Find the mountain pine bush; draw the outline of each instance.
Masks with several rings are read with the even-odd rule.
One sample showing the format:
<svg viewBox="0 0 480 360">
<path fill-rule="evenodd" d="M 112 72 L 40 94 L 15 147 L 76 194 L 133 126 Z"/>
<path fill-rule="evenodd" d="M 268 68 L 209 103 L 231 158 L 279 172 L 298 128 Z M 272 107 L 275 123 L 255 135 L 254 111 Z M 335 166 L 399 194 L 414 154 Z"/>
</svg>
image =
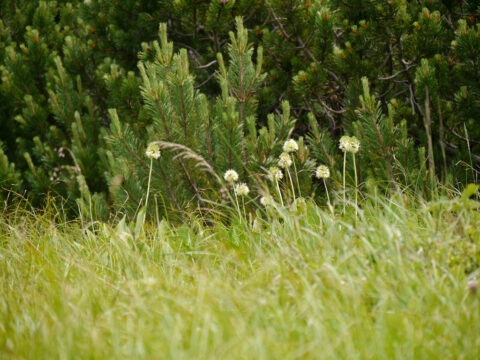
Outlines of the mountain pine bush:
<svg viewBox="0 0 480 360">
<path fill-rule="evenodd" d="M 148 205 L 161 212 L 210 207 L 211 201 L 224 204 L 232 190 L 221 180 L 225 169 L 234 168 L 251 189 L 251 200 L 263 194 L 268 183 L 268 169 L 277 165 L 284 141 L 292 137 L 299 140 L 291 186 L 285 186 L 286 195 L 323 196 L 322 184 L 312 178 L 314 164 L 327 164 L 332 173 L 330 185 L 340 191 L 342 180 L 342 155 L 337 142 L 343 134 L 356 136 L 362 142 L 357 164 L 360 191 L 373 183 L 385 189 L 407 188 L 429 194 L 438 181 L 456 186 L 477 181 L 480 167 L 480 138 L 479 117 L 480 7 L 476 1 L 444 1 L 272 0 L 174 0 L 154 2 L 102 0 L 64 1 L 17 0 L 0 3 L 0 181 L 3 200 L 10 189 L 26 195 L 34 205 L 41 205 L 47 193 L 66 199 L 72 212 L 81 211 L 103 219 L 112 209 L 133 212 L 143 205 L 150 165 L 144 151 L 150 142 L 158 142 L 163 153 L 152 169 L 153 201 Z M 351 163 L 347 163 L 348 174 L 352 174 Z"/>
</svg>

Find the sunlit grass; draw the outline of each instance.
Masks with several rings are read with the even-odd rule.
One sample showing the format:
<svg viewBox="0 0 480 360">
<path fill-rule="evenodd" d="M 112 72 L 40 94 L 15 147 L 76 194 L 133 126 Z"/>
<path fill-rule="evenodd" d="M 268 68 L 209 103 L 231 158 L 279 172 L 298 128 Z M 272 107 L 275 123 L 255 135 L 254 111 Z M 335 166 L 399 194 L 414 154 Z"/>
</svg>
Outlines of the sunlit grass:
<svg viewBox="0 0 480 360">
<path fill-rule="evenodd" d="M 480 230 L 480 213 L 466 208 L 460 200 L 447 200 L 431 203 L 396 195 L 390 199 L 373 199 L 366 202 L 355 226 L 353 210 L 340 219 L 308 202 L 291 211 L 270 209 L 254 227 L 246 221 L 225 225 L 205 226 L 193 215 L 189 223 L 174 228 L 163 222 L 157 225 L 148 224 L 135 240 L 135 224 L 109 224 L 53 221 L 55 213 L 31 214 L 19 210 L 3 215 L 0 224 L 0 358 L 130 358 L 214 359 L 235 358 L 252 359 L 337 358 L 416 359 L 476 359 L 480 357 L 480 303 L 474 289 L 478 274 Z"/>
</svg>

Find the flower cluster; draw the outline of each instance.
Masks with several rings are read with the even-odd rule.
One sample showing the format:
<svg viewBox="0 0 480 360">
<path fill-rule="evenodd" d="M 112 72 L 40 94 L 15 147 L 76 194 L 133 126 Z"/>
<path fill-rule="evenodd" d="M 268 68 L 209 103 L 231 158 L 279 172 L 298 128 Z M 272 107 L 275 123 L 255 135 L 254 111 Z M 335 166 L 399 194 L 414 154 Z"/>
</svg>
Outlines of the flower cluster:
<svg viewBox="0 0 480 360">
<path fill-rule="evenodd" d="M 339 148 L 344 152 L 349 152 L 354 154 L 358 152 L 360 148 L 360 143 L 358 139 L 354 136 L 351 137 L 347 136 L 342 136 L 340 140 L 340 143 Z"/>
<path fill-rule="evenodd" d="M 231 169 L 230 169 L 226 171 L 224 175 L 224 179 L 229 183 L 235 183 L 239 178 L 238 174 L 235 170 Z"/>
<path fill-rule="evenodd" d="M 146 152 L 146 156 L 151 159 L 158 159 L 160 156 L 161 155 L 159 145 L 154 143 L 150 143 L 147 148 Z"/>
<path fill-rule="evenodd" d="M 225 172 L 224 177 L 225 181 L 230 184 L 233 185 L 238 181 L 239 177 L 238 173 L 234 170 L 230 169 Z M 234 187 L 234 191 L 236 195 L 241 196 L 247 196 L 250 191 L 246 183 L 239 183 L 241 184 L 236 184 Z"/>
<path fill-rule="evenodd" d="M 279 168 L 275 167 L 271 167 L 269 170 L 269 177 L 271 181 L 278 181 L 282 179 L 283 178 L 283 174 L 281 170 Z"/>
<path fill-rule="evenodd" d="M 282 168 L 286 169 L 290 167 L 291 166 L 293 162 L 288 152 L 283 152 L 280 156 L 279 158 L 278 165 Z"/>
<path fill-rule="evenodd" d="M 278 159 L 278 167 L 271 167 L 268 172 L 268 177 L 272 182 L 277 182 L 283 179 L 284 175 L 281 169 L 285 169 L 285 171 L 293 165 L 292 153 L 297 152 L 299 148 L 298 143 L 292 139 L 288 139 L 283 146 L 283 150 Z M 233 189 L 235 196 L 245 197 L 251 192 L 246 182 L 238 183 L 239 175 L 234 169 L 228 169 L 224 174 L 224 179 Z M 349 152 L 353 154 L 358 152 L 360 148 L 360 141 L 354 136 L 341 136 L 339 147 L 344 153 Z M 159 144 L 154 143 L 150 143 L 147 148 L 146 152 L 146 156 L 151 159 L 157 159 L 161 156 Z M 315 171 L 315 178 L 327 180 L 330 176 L 330 169 L 325 165 L 319 165 Z M 260 203 L 266 207 L 274 205 L 274 200 L 270 194 L 260 197 Z M 295 193 L 292 180 L 290 179 L 292 183 L 292 192 L 295 198 Z M 299 198 L 294 201 L 300 201 L 303 199 Z M 328 189 L 327 194 L 328 197 Z M 238 200 L 237 205 L 238 208 Z"/>
<path fill-rule="evenodd" d="M 260 198 L 260 202 L 263 206 L 267 207 L 268 206 L 272 206 L 274 203 L 273 198 L 269 195 L 265 195 Z"/>
<path fill-rule="evenodd" d="M 285 153 L 289 153 L 298 151 L 298 145 L 296 141 L 292 139 L 290 139 L 286 141 L 283 146 L 283 150 Z"/>
<path fill-rule="evenodd" d="M 326 179 L 330 177 L 330 171 L 328 167 L 324 165 L 319 165 L 316 170 L 315 174 L 316 178 L 321 179 Z"/>
<path fill-rule="evenodd" d="M 247 196 L 250 191 L 246 183 L 240 183 L 235 186 L 234 190 L 236 194 L 236 195 L 241 196 Z"/>
</svg>

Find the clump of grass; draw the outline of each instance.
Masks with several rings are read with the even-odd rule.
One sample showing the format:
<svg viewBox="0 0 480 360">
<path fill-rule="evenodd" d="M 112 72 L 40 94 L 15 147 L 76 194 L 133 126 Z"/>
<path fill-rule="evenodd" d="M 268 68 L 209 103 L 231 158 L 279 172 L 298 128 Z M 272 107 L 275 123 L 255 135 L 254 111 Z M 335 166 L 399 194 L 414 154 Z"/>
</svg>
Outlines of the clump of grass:
<svg viewBox="0 0 480 360">
<path fill-rule="evenodd" d="M 115 224 L 66 222 L 53 209 L 37 215 L 20 210 L 5 213 L 0 218 L 0 357 L 15 358 L 176 358 L 249 358 L 253 359 L 338 358 L 456 358 L 474 359 L 479 357 L 480 309 L 477 293 L 480 231 L 480 215 L 460 199 L 429 202 L 399 194 L 391 198 L 368 198 L 359 212 L 357 224 L 353 227 L 353 215 L 334 216 L 308 201 L 294 213 L 285 210 L 271 212 L 268 221 L 258 220 L 254 230 L 248 223 L 240 221 L 227 225 L 218 222 L 208 226 L 192 215 L 189 223 L 175 228 L 163 221 L 155 225 L 148 223 L 137 238 L 134 233 L 135 225 L 123 220 Z"/>
</svg>

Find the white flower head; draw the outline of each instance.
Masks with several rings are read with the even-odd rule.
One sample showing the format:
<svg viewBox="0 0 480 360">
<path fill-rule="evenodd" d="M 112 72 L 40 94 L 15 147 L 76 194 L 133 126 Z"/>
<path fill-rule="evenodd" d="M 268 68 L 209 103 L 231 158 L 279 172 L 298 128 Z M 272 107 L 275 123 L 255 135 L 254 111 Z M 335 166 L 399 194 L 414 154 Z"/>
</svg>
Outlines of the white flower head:
<svg viewBox="0 0 480 360">
<path fill-rule="evenodd" d="M 246 183 L 241 183 L 236 185 L 234 190 L 236 194 L 236 195 L 241 196 L 247 196 L 250 191 Z"/>
<path fill-rule="evenodd" d="M 348 150 L 350 137 L 345 135 L 340 138 L 340 143 L 339 147 L 343 152 L 347 152 Z"/>
<path fill-rule="evenodd" d="M 358 139 L 354 136 L 352 137 L 346 136 L 342 136 L 340 140 L 340 143 L 339 148 L 344 152 L 358 153 L 360 147 L 360 143 Z"/>
<path fill-rule="evenodd" d="M 350 137 L 350 152 L 353 153 L 357 153 L 359 151 L 360 147 L 360 141 L 354 136 L 352 137 Z"/>
<path fill-rule="evenodd" d="M 269 170 L 269 176 L 270 180 L 274 180 L 278 181 L 282 179 L 283 178 L 283 174 L 281 170 L 277 167 L 271 167 Z"/>
<path fill-rule="evenodd" d="M 283 151 L 287 153 L 295 152 L 298 151 L 298 145 L 296 141 L 292 139 L 290 139 L 286 141 L 283 146 Z"/>
<path fill-rule="evenodd" d="M 150 143 L 147 148 L 146 152 L 146 156 L 151 159 L 158 159 L 160 156 L 161 155 L 159 145 L 154 143 Z"/>
<path fill-rule="evenodd" d="M 291 166 L 293 162 L 290 156 L 287 152 L 283 152 L 280 156 L 279 159 L 278 164 L 280 167 L 285 169 L 290 167 Z"/>
<path fill-rule="evenodd" d="M 224 179 L 229 183 L 233 183 L 237 181 L 239 178 L 238 174 L 235 170 L 231 169 L 230 169 L 226 171 L 224 175 Z"/>
<path fill-rule="evenodd" d="M 316 170 L 315 174 L 316 178 L 321 179 L 326 179 L 330 177 L 330 171 L 328 167 L 324 165 L 319 165 Z"/>
<path fill-rule="evenodd" d="M 269 195 L 265 195 L 260 198 L 260 202 L 263 206 L 267 207 L 268 206 L 272 206 L 274 202 L 273 203 L 273 198 Z"/>
</svg>

